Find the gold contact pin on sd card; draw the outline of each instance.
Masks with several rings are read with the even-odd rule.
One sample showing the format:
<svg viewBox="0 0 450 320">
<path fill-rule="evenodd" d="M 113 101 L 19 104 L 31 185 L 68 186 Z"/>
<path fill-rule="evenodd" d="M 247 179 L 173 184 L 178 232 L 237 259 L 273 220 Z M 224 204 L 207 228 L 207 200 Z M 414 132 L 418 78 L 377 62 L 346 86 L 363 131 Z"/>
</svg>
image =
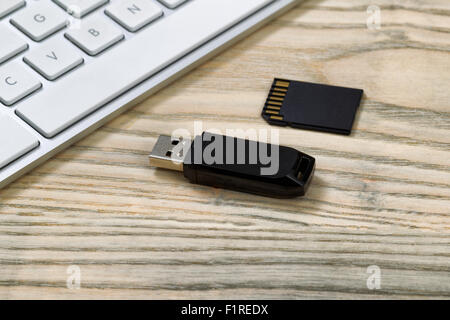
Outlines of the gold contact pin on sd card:
<svg viewBox="0 0 450 320">
<path fill-rule="evenodd" d="M 283 117 L 280 113 L 284 101 L 289 87 L 290 81 L 282 80 L 275 79 L 265 105 L 263 112 L 263 116 L 267 117 L 274 121 L 283 121 Z"/>
<path fill-rule="evenodd" d="M 281 79 L 274 79 L 272 86 L 262 112 L 263 118 L 269 123 L 275 125 L 329 132 L 344 134 L 350 134 L 353 124 L 356 112 L 358 108 L 363 94 L 363 90 L 304 82 Z"/>
</svg>

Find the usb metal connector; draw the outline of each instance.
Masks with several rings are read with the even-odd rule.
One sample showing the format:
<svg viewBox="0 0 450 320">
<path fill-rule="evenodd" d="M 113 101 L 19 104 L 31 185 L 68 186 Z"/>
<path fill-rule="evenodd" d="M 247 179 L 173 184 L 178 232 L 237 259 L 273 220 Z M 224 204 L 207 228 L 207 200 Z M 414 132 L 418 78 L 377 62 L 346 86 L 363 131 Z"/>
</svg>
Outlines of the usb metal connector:
<svg viewBox="0 0 450 320">
<path fill-rule="evenodd" d="M 192 144 L 190 139 L 172 139 L 172 137 L 165 135 L 160 135 L 149 157 L 150 165 L 153 166 L 168 169 L 170 170 L 183 171 L 183 164 L 185 156 L 184 152 L 182 150 L 185 148 L 180 148 L 180 143 L 188 147 Z"/>
</svg>

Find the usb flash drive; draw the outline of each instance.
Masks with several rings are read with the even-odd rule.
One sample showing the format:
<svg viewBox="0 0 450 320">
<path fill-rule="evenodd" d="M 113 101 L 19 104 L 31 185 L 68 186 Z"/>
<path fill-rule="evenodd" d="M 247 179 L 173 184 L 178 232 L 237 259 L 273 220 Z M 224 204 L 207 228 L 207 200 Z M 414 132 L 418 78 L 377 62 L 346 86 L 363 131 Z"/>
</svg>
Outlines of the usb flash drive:
<svg viewBox="0 0 450 320">
<path fill-rule="evenodd" d="M 159 137 L 149 157 L 152 166 L 184 172 L 184 176 L 189 179 L 191 183 L 223 188 L 270 197 L 281 198 L 290 198 L 304 195 L 311 181 L 315 167 L 315 158 L 289 147 L 274 145 L 204 132 L 192 141 L 188 139 L 172 139 L 172 137 L 163 135 Z"/>
</svg>

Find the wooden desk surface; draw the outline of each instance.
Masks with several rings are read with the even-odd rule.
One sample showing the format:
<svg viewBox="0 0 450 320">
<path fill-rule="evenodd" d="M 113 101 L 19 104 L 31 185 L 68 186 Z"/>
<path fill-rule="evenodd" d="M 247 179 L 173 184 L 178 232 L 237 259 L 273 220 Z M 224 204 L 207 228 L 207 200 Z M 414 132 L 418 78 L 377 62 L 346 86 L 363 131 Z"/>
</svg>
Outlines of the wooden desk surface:
<svg viewBox="0 0 450 320">
<path fill-rule="evenodd" d="M 450 298 L 450 3 L 446 0 L 376 1 L 381 9 L 381 30 L 369 30 L 366 26 L 368 0 L 318 0 L 306 2 L 73 146 L 0 192 L 0 298 L 278 298 Z M 202 120 L 205 128 L 269 128 L 259 115 L 269 87 L 274 76 L 363 88 L 365 95 L 351 137 L 285 128 L 280 129 L 280 141 L 315 156 L 318 164 L 315 178 L 307 197 L 290 200 L 276 200 L 189 184 L 179 173 L 148 168 L 147 156 L 159 134 L 169 134 L 178 127 L 192 129 L 194 120 Z M 369 291 L 367 267 L 377 265 L 381 272 L 381 289 Z M 68 268 L 77 265 L 81 272 L 81 289 L 67 289 Z"/>
</svg>

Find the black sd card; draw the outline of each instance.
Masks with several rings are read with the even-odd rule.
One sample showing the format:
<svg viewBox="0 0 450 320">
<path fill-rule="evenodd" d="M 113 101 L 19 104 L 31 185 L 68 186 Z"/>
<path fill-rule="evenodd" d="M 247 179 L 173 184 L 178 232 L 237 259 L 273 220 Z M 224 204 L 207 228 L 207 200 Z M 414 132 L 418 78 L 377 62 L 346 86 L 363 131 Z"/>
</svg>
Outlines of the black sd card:
<svg viewBox="0 0 450 320">
<path fill-rule="evenodd" d="M 350 135 L 356 112 L 359 106 L 364 90 L 326 85 L 279 79 L 275 79 L 264 107 L 262 114 L 263 118 L 269 123 L 275 125 L 329 132 Z"/>
</svg>

